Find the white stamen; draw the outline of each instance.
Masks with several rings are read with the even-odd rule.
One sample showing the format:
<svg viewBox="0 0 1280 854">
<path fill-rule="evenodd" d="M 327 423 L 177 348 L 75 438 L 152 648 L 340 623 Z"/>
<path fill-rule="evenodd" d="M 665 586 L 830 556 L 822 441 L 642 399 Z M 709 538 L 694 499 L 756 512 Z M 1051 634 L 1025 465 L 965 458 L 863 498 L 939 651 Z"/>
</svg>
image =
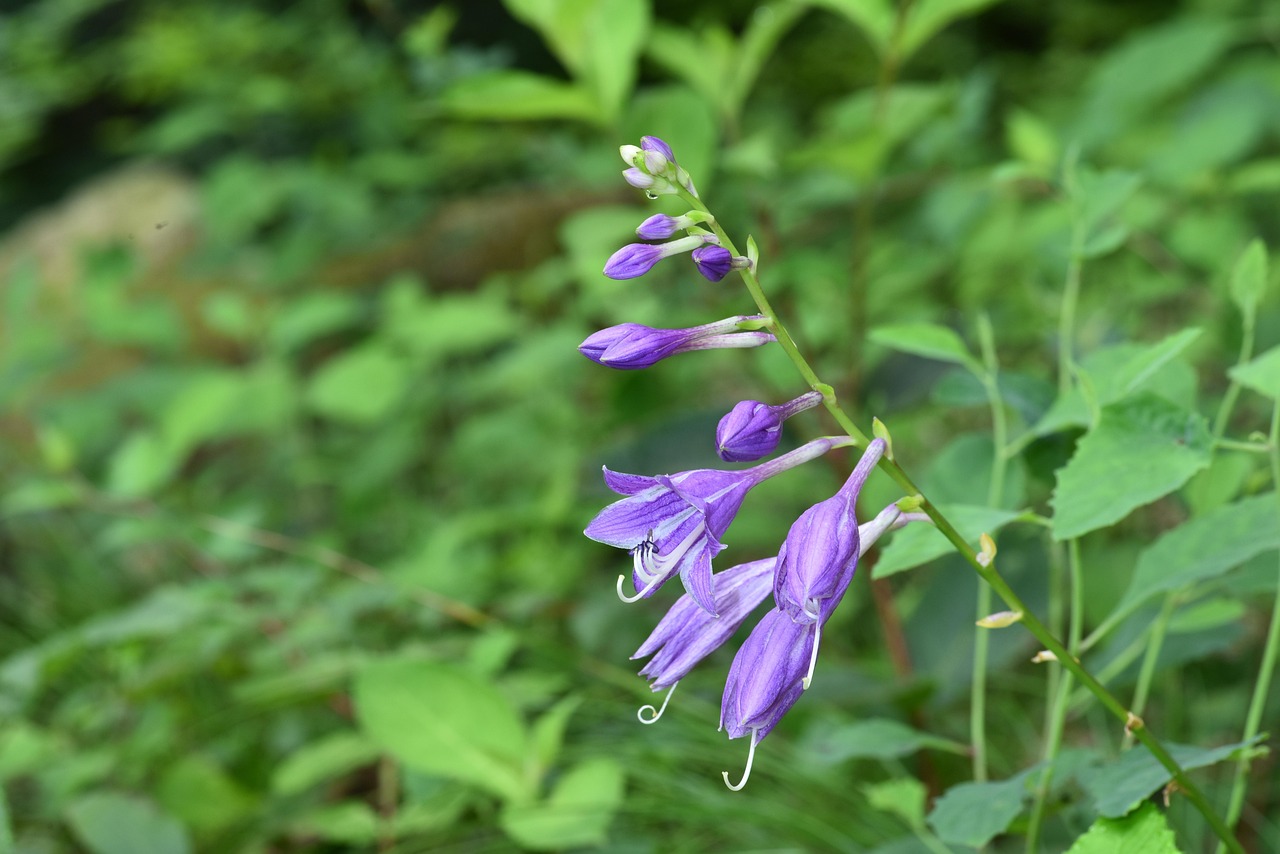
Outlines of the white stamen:
<svg viewBox="0 0 1280 854">
<path fill-rule="evenodd" d="M 637 712 L 637 717 L 640 723 L 647 725 L 652 724 L 659 720 L 664 712 L 678 683 L 677 681 L 669 689 L 660 708 L 656 708 L 652 705 L 647 704 L 639 708 Z"/>
<path fill-rule="evenodd" d="M 728 772 L 722 772 L 722 776 L 727 787 L 733 791 L 739 791 L 744 788 L 749 778 L 752 767 L 757 741 L 755 728 L 753 729 L 747 762 L 741 780 L 736 784 L 730 783 Z"/>
<path fill-rule="evenodd" d="M 623 591 L 623 587 L 626 575 L 619 575 L 616 586 L 617 594 L 621 601 L 628 604 L 634 603 L 645 597 L 655 589 L 663 581 L 660 577 L 653 580 L 633 596 L 628 597 Z"/>
<path fill-rule="evenodd" d="M 807 690 L 810 686 L 816 664 L 816 660 L 818 653 L 822 625 L 820 619 L 815 625 L 815 635 L 808 672 L 802 681 L 802 689 Z"/>
</svg>

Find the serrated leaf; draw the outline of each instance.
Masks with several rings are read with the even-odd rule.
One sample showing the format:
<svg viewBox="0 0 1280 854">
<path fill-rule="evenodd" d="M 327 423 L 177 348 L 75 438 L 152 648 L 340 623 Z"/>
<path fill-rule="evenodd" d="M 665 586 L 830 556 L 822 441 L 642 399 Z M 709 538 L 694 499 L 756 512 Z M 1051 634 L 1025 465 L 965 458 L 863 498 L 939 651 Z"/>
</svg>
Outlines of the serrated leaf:
<svg viewBox="0 0 1280 854">
<path fill-rule="evenodd" d="M 1270 349 L 1248 362 L 1231 368 L 1228 372 L 1230 378 L 1241 385 L 1272 399 L 1280 399 L 1280 345 Z"/>
<path fill-rule="evenodd" d="M 947 327 L 926 323 L 880 326 L 869 333 L 869 339 L 889 348 L 927 358 L 964 365 L 976 373 L 981 373 L 981 367 L 969 352 L 959 335 Z"/>
<path fill-rule="evenodd" d="M 899 758 L 924 749 L 937 749 L 960 754 L 968 752 L 966 745 L 919 731 L 907 725 L 891 719 L 869 719 L 829 728 L 816 728 L 805 735 L 805 747 L 815 760 L 824 764 L 841 762 L 853 759 L 868 758 L 885 760 Z"/>
<path fill-rule="evenodd" d="M 883 550 L 873 570 L 872 577 L 877 579 L 917 567 L 954 550 L 954 546 L 931 524 L 921 522 L 910 525 L 892 534 L 892 540 Z M 939 506 L 942 512 L 971 545 L 976 545 L 981 534 L 987 533 L 992 535 L 1019 516 L 1018 512 L 974 505 L 953 505 Z"/>
<path fill-rule="evenodd" d="M 1250 318 L 1255 314 L 1265 292 L 1267 275 L 1267 255 L 1265 246 L 1260 239 L 1253 239 L 1238 260 L 1233 271 L 1230 287 L 1232 299 L 1246 317 Z"/>
<path fill-rule="evenodd" d="M 85 795 L 75 800 L 67 809 L 67 820 L 74 834 L 87 849 L 95 854 L 188 854 L 192 848 L 186 831 L 180 823 L 160 810 L 149 800 L 125 793 L 104 791 Z"/>
<path fill-rule="evenodd" d="M 539 803 L 505 808 L 498 818 L 501 826 L 519 845 L 536 850 L 553 850 L 574 847 L 603 845 L 607 840 L 607 829 L 623 797 L 624 776 L 620 765 L 611 758 L 597 757 L 578 764 L 560 778 L 549 798 Z"/>
<path fill-rule="evenodd" d="M 516 120 L 574 119 L 594 123 L 601 121 L 602 114 L 591 94 L 581 86 L 525 71 L 510 70 L 494 72 L 461 80 L 442 93 L 439 102 L 442 109 L 453 116 L 472 119 Z"/>
<path fill-rule="evenodd" d="M 1154 792 L 1165 786 L 1173 778 L 1170 773 L 1143 745 L 1137 745 L 1114 760 L 1084 775 L 1083 784 L 1093 798 L 1097 810 L 1103 817 L 1114 818 L 1126 815 Z M 1232 757 L 1237 751 L 1248 748 L 1260 742 L 1264 736 L 1260 735 L 1246 741 L 1209 749 L 1188 745 L 1166 743 L 1165 747 L 1176 762 L 1186 771 L 1208 766 Z"/>
<path fill-rule="evenodd" d="M 1026 791 L 1023 773 L 1004 781 L 961 783 L 947 790 L 936 802 L 928 817 L 928 824 L 944 842 L 980 848 L 1005 831 L 1022 810 Z"/>
<path fill-rule="evenodd" d="M 1081 439 L 1071 460 L 1057 472 L 1057 482 L 1051 501 L 1054 510 L 1053 535 L 1056 540 L 1069 539 L 1114 523 L 1136 509 L 1180 488 L 1193 474 L 1209 465 L 1212 440 L 1203 416 L 1183 410 L 1161 398 L 1146 393 L 1102 407 L 1098 425 Z"/>
<path fill-rule="evenodd" d="M 472 783 L 510 802 L 525 802 L 531 793 L 523 774 L 527 738 L 524 727 L 510 701 L 495 687 L 453 667 L 428 661 L 388 660 L 367 665 L 355 679 L 354 700 L 361 729 L 390 754 L 416 770 Z"/>
<path fill-rule="evenodd" d="M 1141 553 L 1129 587 L 1109 621 L 1129 613 L 1153 596 L 1218 577 L 1260 553 L 1280 548 L 1280 514 L 1274 492 L 1250 497 L 1191 519 L 1163 535 Z"/>
<path fill-rule="evenodd" d="M 1100 818 L 1072 846 L 1066 854 L 1114 854 L 1119 851 L 1128 854 L 1181 854 L 1163 813 L 1153 804 L 1147 803 L 1134 813 L 1122 819 Z"/>
</svg>

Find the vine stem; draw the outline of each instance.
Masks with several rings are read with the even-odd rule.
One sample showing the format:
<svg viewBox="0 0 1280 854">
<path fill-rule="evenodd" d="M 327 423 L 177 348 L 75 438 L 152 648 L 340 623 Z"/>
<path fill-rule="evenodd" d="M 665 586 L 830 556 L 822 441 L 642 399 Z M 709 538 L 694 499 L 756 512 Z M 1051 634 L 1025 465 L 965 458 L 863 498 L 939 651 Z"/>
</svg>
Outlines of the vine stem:
<svg viewBox="0 0 1280 854">
<path fill-rule="evenodd" d="M 1260 669 L 1248 710 L 1242 741 L 1250 741 L 1258 734 L 1280 648 L 1280 577 L 1278 577 L 1275 596 Z M 1226 820 L 1228 829 L 1234 829 L 1243 811 L 1245 787 L 1251 760 L 1247 753 L 1239 760 L 1233 780 Z M 1271 473 L 1278 500 L 1280 497 L 1280 400 L 1274 402 L 1269 436 Z M 1220 843 L 1219 852 L 1227 850 Z"/>
<path fill-rule="evenodd" d="M 978 554 L 940 510 L 925 496 L 895 459 L 884 456 L 877 465 L 909 496 L 919 496 L 920 510 L 930 517 L 937 529 L 1011 610 L 1023 614 L 1021 624 L 1115 717 L 1126 725 L 1170 774 L 1181 792 L 1204 817 L 1215 833 L 1233 854 L 1244 854 L 1244 850 L 1199 789 L 1159 740 L 1113 695 L 1095 679 L 1035 615 L 998 572 L 994 561 L 985 564 L 978 559 Z M 825 408 L 857 446 L 865 447 L 869 440 L 840 406 L 831 387 L 821 381 L 801 352 L 767 299 L 753 269 L 745 268 L 738 271 L 760 313 L 768 318 L 768 325 L 779 345 L 811 388 L 823 393 Z M 715 218 L 708 222 L 723 247 L 736 256 L 741 254 Z M 680 188 L 679 196 L 696 209 L 711 214 L 702 200 Z"/>
</svg>

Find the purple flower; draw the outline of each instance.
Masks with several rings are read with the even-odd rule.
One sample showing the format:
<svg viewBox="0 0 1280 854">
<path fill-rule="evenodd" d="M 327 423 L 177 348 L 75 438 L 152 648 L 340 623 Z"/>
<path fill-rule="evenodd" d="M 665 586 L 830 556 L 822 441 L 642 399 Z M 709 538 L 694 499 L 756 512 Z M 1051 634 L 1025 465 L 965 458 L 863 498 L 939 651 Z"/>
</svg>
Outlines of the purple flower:
<svg viewBox="0 0 1280 854">
<path fill-rule="evenodd" d="M 676 218 L 663 214 L 656 214 L 646 219 L 636 230 L 636 234 L 640 237 L 647 240 L 664 240 L 672 236 L 678 231 L 688 229 L 699 223 L 712 221 L 712 216 L 704 212 L 692 211 Z"/>
<path fill-rule="evenodd" d="M 804 691 L 803 678 L 811 658 L 815 638 L 810 626 L 795 623 L 782 611 L 775 609 L 768 612 L 755 627 L 735 656 L 728 675 L 722 701 L 720 726 L 732 740 L 748 734 L 752 737 L 744 776 L 738 784 L 730 784 L 727 772 L 723 778 L 730 789 L 739 790 L 744 786 L 749 776 L 756 746 L 794 705 Z"/>
<path fill-rule="evenodd" d="M 745 470 L 733 472 L 708 469 L 692 470 L 668 476 L 651 477 L 603 471 L 607 486 L 625 497 L 603 509 L 583 532 L 593 540 L 630 551 L 633 558 L 632 582 L 637 593 L 629 598 L 622 595 L 623 575 L 618 580 L 619 594 L 626 602 L 648 597 L 673 576 L 679 575 L 689 595 L 708 613 L 717 614 L 711 586 L 711 560 L 724 547 L 720 541 L 750 489 L 767 478 L 815 458 L 836 447 L 850 444 L 844 437 L 818 439 L 780 457 Z"/>
<path fill-rule="evenodd" d="M 727 462 L 739 462 L 756 460 L 773 452 L 778 445 L 784 420 L 799 412 L 812 408 L 822 401 L 822 393 L 814 391 L 801 396 L 785 404 L 772 406 L 753 400 L 740 401 L 719 422 L 716 432 L 717 455 Z"/>
<path fill-rule="evenodd" d="M 660 138 L 655 136 L 646 135 L 641 137 L 641 148 L 645 151 L 651 153 L 658 153 L 671 163 L 675 163 L 676 159 L 672 150 L 668 144 Z"/>
<path fill-rule="evenodd" d="M 712 576 L 712 586 L 718 618 L 705 611 L 689 594 L 681 596 L 658 624 L 652 633 L 631 658 L 635 659 L 653 656 L 639 673 L 649 680 L 652 690 L 657 691 L 673 687 L 704 658 L 728 640 L 747 617 L 771 592 L 775 557 L 736 565 Z"/>
<path fill-rule="evenodd" d="M 763 316 L 735 316 L 721 321 L 694 327 L 678 329 L 659 329 L 633 323 L 620 324 L 599 331 L 588 337 L 578 348 L 586 357 L 604 366 L 626 370 L 646 368 L 669 356 L 694 350 L 756 347 L 776 340 L 772 334 L 758 330 L 740 331 L 740 323 L 763 320 Z"/>
</svg>

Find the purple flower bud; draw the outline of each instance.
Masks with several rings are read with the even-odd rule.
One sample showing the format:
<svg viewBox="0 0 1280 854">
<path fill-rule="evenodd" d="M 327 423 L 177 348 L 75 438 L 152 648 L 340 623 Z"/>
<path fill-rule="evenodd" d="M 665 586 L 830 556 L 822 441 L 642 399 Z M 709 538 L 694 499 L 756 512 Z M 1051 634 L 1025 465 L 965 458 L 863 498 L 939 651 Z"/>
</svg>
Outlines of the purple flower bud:
<svg viewBox="0 0 1280 854">
<path fill-rule="evenodd" d="M 629 244 L 616 251 L 608 260 L 603 271 L 605 275 L 616 280 L 636 278 L 648 272 L 656 263 L 664 258 L 692 250 L 703 245 L 707 239 L 705 235 L 694 235 L 660 244 Z"/>
<path fill-rule="evenodd" d="M 670 146 L 661 139 L 655 136 L 642 136 L 641 141 L 641 149 L 647 152 L 655 152 L 661 154 L 668 162 L 675 163 L 676 159 Z"/>
<path fill-rule="evenodd" d="M 663 214 L 657 214 L 646 219 L 636 230 L 636 234 L 640 237 L 647 240 L 663 240 L 672 236 L 678 231 L 690 227 L 693 223 L 689 216 L 673 217 Z"/>
<path fill-rule="evenodd" d="M 721 459 L 730 462 L 738 462 L 756 460 L 773 452 L 778 445 L 784 420 L 797 413 L 811 408 L 822 401 L 821 392 L 810 392 L 780 406 L 771 406 L 758 401 L 750 400 L 740 402 L 720 420 L 716 433 L 717 452 Z"/>
<path fill-rule="evenodd" d="M 655 185 L 656 179 L 638 168 L 633 167 L 625 170 L 622 172 L 625 181 L 635 188 L 648 190 Z"/>
<path fill-rule="evenodd" d="M 716 245 L 708 245 L 693 251 L 692 257 L 700 273 L 711 282 L 719 282 L 728 274 L 733 267 L 733 255 L 726 249 Z"/>
<path fill-rule="evenodd" d="M 759 320 L 759 316 L 736 316 L 714 323 L 679 329 L 660 329 L 633 323 L 620 324 L 599 331 L 588 337 L 577 349 L 589 359 L 607 367 L 626 370 L 646 368 L 669 356 L 694 350 L 756 347 L 776 340 L 772 334 L 760 331 L 738 331 L 740 322 Z"/>
</svg>

